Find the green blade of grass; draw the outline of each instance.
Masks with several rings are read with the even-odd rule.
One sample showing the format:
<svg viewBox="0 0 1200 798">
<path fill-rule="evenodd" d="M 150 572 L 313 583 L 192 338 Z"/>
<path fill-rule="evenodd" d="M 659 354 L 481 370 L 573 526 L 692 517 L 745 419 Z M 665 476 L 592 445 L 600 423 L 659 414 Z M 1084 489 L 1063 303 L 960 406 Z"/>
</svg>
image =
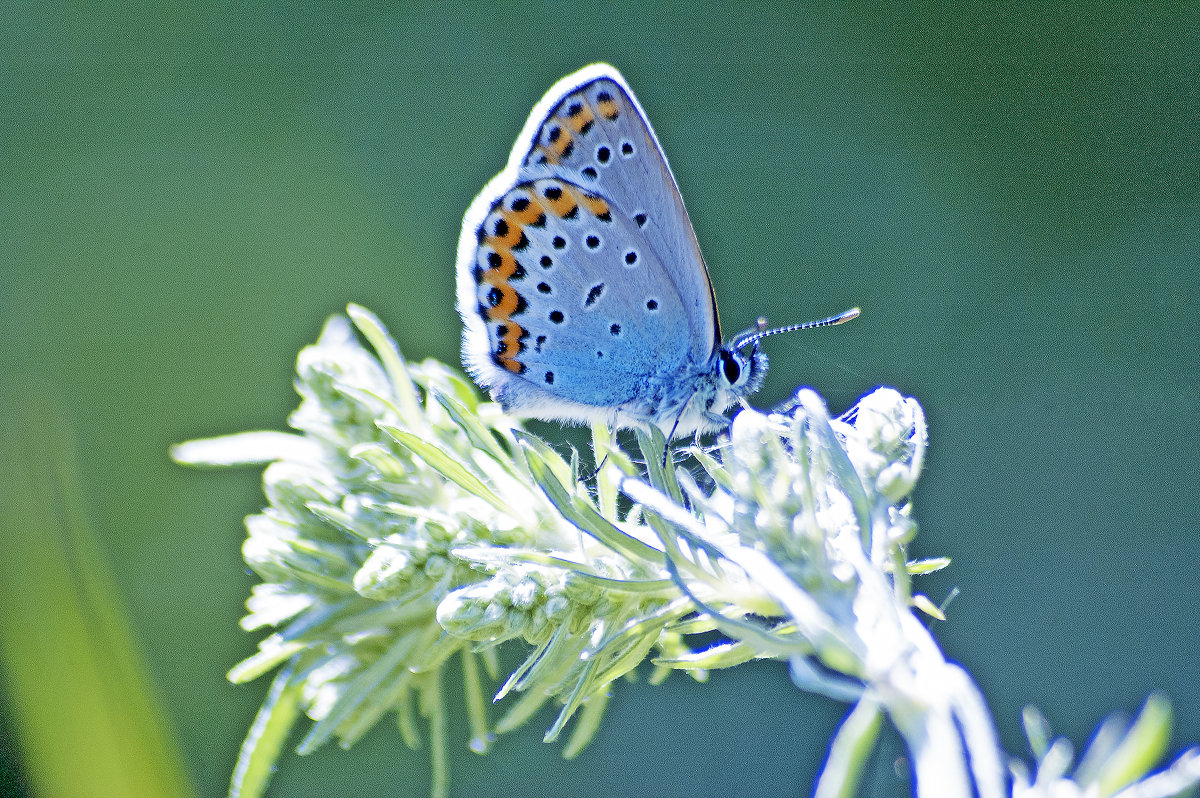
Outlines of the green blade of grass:
<svg viewBox="0 0 1200 798">
<path fill-rule="evenodd" d="M 0 426 L 0 486 L 0 551 L 0 607 L 0 656 L 9 687 L 9 702 L 28 780 L 35 794 L 171 798 L 193 795 L 182 757 L 143 662 L 103 552 L 85 517 L 73 439 L 60 420 L 68 415 L 59 402 L 28 396 L 4 402 L 13 412 Z"/>
</svg>

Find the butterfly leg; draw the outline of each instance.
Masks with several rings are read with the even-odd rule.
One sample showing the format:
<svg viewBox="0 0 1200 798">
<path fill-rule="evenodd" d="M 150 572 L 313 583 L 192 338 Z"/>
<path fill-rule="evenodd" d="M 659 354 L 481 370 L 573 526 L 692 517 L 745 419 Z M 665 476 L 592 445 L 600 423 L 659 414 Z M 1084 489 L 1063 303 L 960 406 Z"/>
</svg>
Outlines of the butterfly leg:
<svg viewBox="0 0 1200 798">
<path fill-rule="evenodd" d="M 662 459 L 662 467 L 665 468 L 667 464 L 670 451 L 670 442 L 673 437 L 676 430 L 682 417 L 682 409 L 679 415 L 678 414 L 669 434 L 666 437 Z"/>
<path fill-rule="evenodd" d="M 723 429 L 728 427 L 731 423 L 729 418 L 723 414 L 706 411 L 703 415 L 704 420 L 717 429 Z"/>
<path fill-rule="evenodd" d="M 600 473 L 608 459 L 609 453 L 607 451 L 592 472 L 582 478 L 581 481 L 585 482 L 589 482 L 595 479 Z"/>
<path fill-rule="evenodd" d="M 681 404 L 670 431 L 667 435 L 662 461 L 664 469 L 669 457 L 670 444 L 689 405 L 696 396 L 699 390 L 698 386 L 692 392 Z"/>
<path fill-rule="evenodd" d="M 607 423 L 609 435 L 603 451 L 603 456 L 599 458 L 594 470 L 581 480 L 588 483 L 597 477 L 607 462 L 610 452 L 609 447 L 617 445 L 616 439 L 619 426 L 619 413 L 614 409 Z M 593 453 L 594 459 L 599 453 L 596 442 L 595 433 L 593 433 Z"/>
</svg>

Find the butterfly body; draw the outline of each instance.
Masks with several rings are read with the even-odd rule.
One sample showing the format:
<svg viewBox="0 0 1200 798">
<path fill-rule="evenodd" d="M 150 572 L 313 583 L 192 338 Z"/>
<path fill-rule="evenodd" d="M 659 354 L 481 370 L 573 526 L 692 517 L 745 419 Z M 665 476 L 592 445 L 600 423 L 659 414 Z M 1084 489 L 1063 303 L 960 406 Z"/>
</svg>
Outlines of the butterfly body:
<svg viewBox="0 0 1200 798">
<path fill-rule="evenodd" d="M 606 423 L 615 427 L 656 425 L 669 433 L 683 434 L 719 429 L 729 423 L 722 414 L 738 397 L 758 389 L 768 364 L 756 345 L 750 354 L 722 344 L 713 289 L 690 222 L 666 159 L 641 107 L 617 70 L 599 63 L 560 80 L 534 108 L 504 170 L 484 188 L 465 214 L 457 261 L 458 309 L 464 321 L 463 357 L 470 374 L 510 411 L 547 420 Z"/>
</svg>

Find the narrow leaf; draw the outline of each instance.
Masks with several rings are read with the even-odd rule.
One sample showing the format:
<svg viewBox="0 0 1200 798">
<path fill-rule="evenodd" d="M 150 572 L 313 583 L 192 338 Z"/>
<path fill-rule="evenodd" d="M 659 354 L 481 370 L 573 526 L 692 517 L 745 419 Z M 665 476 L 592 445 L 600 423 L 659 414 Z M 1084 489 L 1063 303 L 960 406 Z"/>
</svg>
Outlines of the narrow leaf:
<svg viewBox="0 0 1200 798">
<path fill-rule="evenodd" d="M 557 509 L 570 522 L 605 545 L 633 559 L 660 563 L 664 560 L 662 552 L 627 534 L 601 515 L 589 502 L 579 497 L 569 494 L 550 468 L 538 457 L 530 452 L 529 462 L 533 477 Z M 527 446 L 526 440 L 521 443 Z"/>
<path fill-rule="evenodd" d="M 447 478 L 469 492 L 487 501 L 502 512 L 509 512 L 507 505 L 488 488 L 479 477 L 465 467 L 460 460 L 454 458 L 449 453 L 414 434 L 391 425 L 378 425 L 399 443 L 409 449 L 431 467 Z"/>
<path fill-rule="evenodd" d="M 940 621 L 945 621 L 946 617 L 942 610 L 936 605 L 924 594 L 914 594 L 911 599 L 912 605 L 926 614 Z"/>
<path fill-rule="evenodd" d="M 380 360 L 392 384 L 401 415 L 408 423 L 415 423 L 421 416 L 418 393 L 403 359 L 395 342 L 382 323 L 370 310 L 351 302 L 347 307 L 347 312 L 355 325 L 372 346 Z"/>
<path fill-rule="evenodd" d="M 239 752 L 231 780 L 229 798 L 258 798 L 264 794 L 278 758 L 289 734 L 300 714 L 299 703 L 301 683 L 291 684 L 295 665 L 290 663 L 277 674 L 264 701 L 259 710 Z"/>
<path fill-rule="evenodd" d="M 875 701 L 865 698 L 859 701 L 843 722 L 832 742 L 829 754 L 815 790 L 814 798 L 854 798 L 865 766 L 876 744 L 881 726 L 882 713 Z"/>
</svg>

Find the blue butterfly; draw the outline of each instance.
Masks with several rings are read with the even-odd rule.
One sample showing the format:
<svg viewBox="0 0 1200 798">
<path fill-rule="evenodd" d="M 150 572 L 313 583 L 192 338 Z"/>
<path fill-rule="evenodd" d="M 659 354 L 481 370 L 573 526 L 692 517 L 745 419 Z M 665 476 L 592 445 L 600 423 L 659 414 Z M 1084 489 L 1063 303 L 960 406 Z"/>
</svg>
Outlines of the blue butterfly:
<svg viewBox="0 0 1200 798">
<path fill-rule="evenodd" d="M 765 334 L 840 323 L 858 314 L 856 309 L 822 321 L 772 330 L 751 329 L 723 345 L 714 291 L 693 229 L 664 154 L 642 108 L 616 68 L 596 63 L 558 81 L 533 109 L 503 171 L 488 183 L 465 213 L 457 256 L 458 309 L 464 321 L 463 360 L 470 374 L 508 411 L 545 420 L 604 423 L 617 427 L 657 425 L 669 436 L 719 430 L 729 423 L 723 412 L 740 398 L 759 389 L 768 365 L 757 343 Z"/>
</svg>

